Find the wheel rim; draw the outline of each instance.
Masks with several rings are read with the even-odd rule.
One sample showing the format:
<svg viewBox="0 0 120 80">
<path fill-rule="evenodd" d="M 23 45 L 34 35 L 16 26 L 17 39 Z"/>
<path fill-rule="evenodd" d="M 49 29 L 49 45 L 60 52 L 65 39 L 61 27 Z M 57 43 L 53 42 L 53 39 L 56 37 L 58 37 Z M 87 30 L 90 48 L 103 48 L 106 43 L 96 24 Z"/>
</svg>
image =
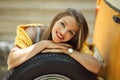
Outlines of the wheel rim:
<svg viewBox="0 0 120 80">
<path fill-rule="evenodd" d="M 58 74 L 46 74 L 48 75 L 44 75 L 36 78 L 33 80 L 72 80 L 66 76 Z"/>
</svg>

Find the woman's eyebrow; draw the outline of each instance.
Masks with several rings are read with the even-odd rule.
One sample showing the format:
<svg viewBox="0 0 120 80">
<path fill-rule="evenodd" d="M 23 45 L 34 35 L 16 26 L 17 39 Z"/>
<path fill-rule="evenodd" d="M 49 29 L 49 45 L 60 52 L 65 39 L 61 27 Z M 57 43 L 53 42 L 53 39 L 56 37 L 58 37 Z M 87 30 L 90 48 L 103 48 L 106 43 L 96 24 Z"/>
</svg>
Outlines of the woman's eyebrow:
<svg viewBox="0 0 120 80">
<path fill-rule="evenodd" d="M 66 21 L 62 19 L 66 26 L 67 25 L 68 25 Z M 77 32 L 71 29 L 70 30 L 76 33 Z"/>
<path fill-rule="evenodd" d="M 68 26 L 68 25 L 65 20 L 62 19 L 64 23 Z"/>
<path fill-rule="evenodd" d="M 71 31 L 75 33 L 76 33 L 76 31 L 72 30 Z"/>
</svg>

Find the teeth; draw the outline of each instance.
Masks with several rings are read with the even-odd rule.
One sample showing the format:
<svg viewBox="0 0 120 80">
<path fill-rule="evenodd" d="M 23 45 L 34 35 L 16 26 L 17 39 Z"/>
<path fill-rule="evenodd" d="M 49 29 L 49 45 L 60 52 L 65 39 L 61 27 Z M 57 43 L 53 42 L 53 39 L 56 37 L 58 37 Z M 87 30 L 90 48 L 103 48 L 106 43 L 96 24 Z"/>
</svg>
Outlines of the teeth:
<svg viewBox="0 0 120 80">
<path fill-rule="evenodd" d="M 60 35 L 57 31 L 57 36 L 61 39 L 63 39 L 62 35 Z"/>
</svg>

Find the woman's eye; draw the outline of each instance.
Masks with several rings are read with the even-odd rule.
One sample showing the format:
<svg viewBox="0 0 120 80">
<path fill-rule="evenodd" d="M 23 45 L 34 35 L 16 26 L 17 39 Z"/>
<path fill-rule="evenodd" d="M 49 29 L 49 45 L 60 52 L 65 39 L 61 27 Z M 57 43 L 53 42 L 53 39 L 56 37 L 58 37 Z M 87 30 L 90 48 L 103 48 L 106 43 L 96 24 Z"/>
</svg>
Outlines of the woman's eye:
<svg viewBox="0 0 120 80">
<path fill-rule="evenodd" d="M 59 23 L 64 27 L 65 27 L 65 24 L 63 22 Z"/>
<path fill-rule="evenodd" d="M 73 31 L 69 31 L 70 34 L 73 35 L 74 35 L 74 32 Z"/>
</svg>

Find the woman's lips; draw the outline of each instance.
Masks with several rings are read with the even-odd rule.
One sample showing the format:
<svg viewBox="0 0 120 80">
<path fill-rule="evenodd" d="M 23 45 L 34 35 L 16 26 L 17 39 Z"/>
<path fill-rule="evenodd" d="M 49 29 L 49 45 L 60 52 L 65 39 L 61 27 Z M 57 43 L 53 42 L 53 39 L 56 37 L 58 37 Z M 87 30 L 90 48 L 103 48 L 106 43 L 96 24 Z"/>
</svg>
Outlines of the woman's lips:
<svg viewBox="0 0 120 80">
<path fill-rule="evenodd" d="M 60 39 L 64 39 L 64 37 L 58 32 L 56 32 L 57 37 Z"/>
</svg>

